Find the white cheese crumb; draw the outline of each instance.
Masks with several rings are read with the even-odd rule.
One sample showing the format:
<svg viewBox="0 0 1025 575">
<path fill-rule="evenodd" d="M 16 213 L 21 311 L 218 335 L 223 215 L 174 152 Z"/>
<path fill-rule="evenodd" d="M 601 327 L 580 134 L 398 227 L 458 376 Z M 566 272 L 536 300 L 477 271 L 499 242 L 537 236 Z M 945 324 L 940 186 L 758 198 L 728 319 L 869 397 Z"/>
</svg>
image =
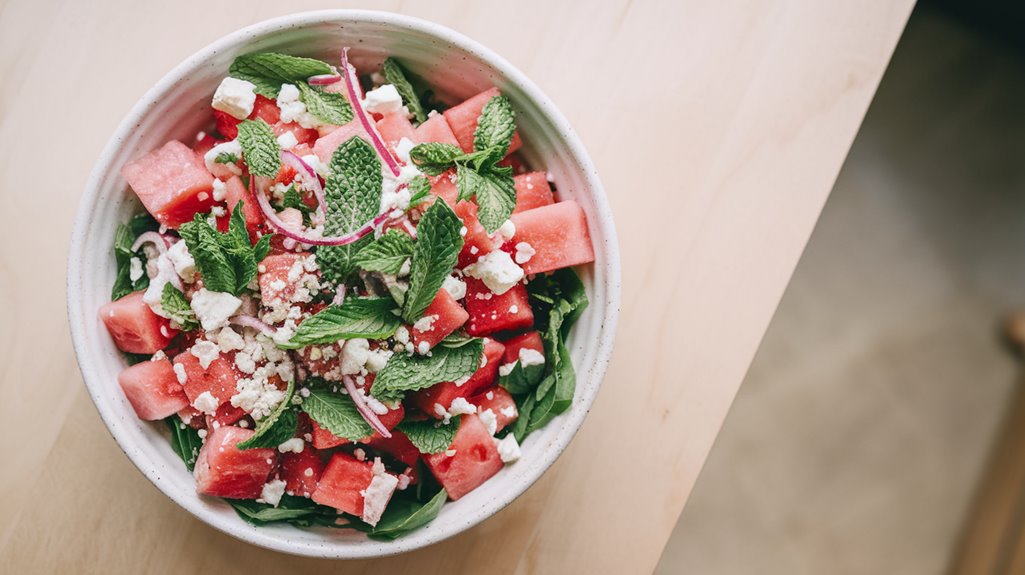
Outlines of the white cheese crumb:
<svg viewBox="0 0 1025 575">
<path fill-rule="evenodd" d="M 236 313 L 243 302 L 238 298 L 229 293 L 215 292 L 202 288 L 192 296 L 191 306 L 204 330 L 211 331 L 218 329 L 226 325 L 229 318 Z"/>
<path fill-rule="evenodd" d="M 359 338 L 355 338 L 345 342 L 343 349 L 340 363 L 341 373 L 344 375 L 352 375 L 359 374 L 364 368 L 369 358 L 369 343 L 367 339 Z"/>
<path fill-rule="evenodd" d="M 374 476 L 367 488 L 362 492 L 364 499 L 364 506 L 361 519 L 371 525 L 376 525 L 380 519 L 398 484 L 398 479 L 394 476 L 385 472 L 379 458 L 376 458 L 374 468 Z"/>
<path fill-rule="evenodd" d="M 400 326 L 396 331 L 394 337 L 397 342 L 404 344 L 408 343 L 410 335 L 408 329 L 404 326 Z"/>
<path fill-rule="evenodd" d="M 187 283 L 191 283 L 195 281 L 196 270 L 194 258 L 189 252 L 185 241 L 178 241 L 167 250 L 167 256 L 178 276 L 182 278 Z"/>
<path fill-rule="evenodd" d="M 497 431 L 497 415 L 490 409 L 485 409 L 479 413 L 479 418 L 488 430 L 489 434 L 493 436 Z"/>
<path fill-rule="evenodd" d="M 187 380 L 187 375 L 183 364 L 177 363 L 173 363 L 173 370 L 176 376 L 176 378 L 179 384 L 184 385 Z"/>
<path fill-rule="evenodd" d="M 277 142 L 280 148 L 286 150 L 290 150 L 298 145 L 298 141 L 295 135 L 290 131 L 286 131 L 277 137 Z"/>
<path fill-rule="evenodd" d="M 235 139 L 230 141 L 218 144 L 209 150 L 204 156 L 204 163 L 209 171 L 214 171 L 217 164 L 216 159 L 222 154 L 231 155 L 237 158 L 242 158 L 242 152 L 241 144 Z M 233 173 L 237 175 L 241 175 L 241 168 L 234 163 L 222 164 L 227 167 Z"/>
<path fill-rule="evenodd" d="M 402 99 L 394 85 L 386 84 L 367 92 L 364 99 L 364 107 L 369 112 L 383 115 L 400 111 L 402 107 Z"/>
<path fill-rule="evenodd" d="M 466 291 L 466 285 L 464 281 L 454 276 L 447 276 L 443 282 L 442 288 L 450 294 L 454 300 L 461 300 L 465 297 Z"/>
<path fill-rule="evenodd" d="M 504 377 L 509 375 L 513 370 L 517 364 L 517 362 L 513 362 L 505 364 L 499 366 L 498 372 L 500 376 Z"/>
<path fill-rule="evenodd" d="M 522 455 L 518 442 L 513 434 L 509 434 L 504 438 L 500 440 L 496 439 L 494 440 L 501 459 L 504 463 L 510 463 L 519 459 Z"/>
<path fill-rule="evenodd" d="M 224 201 L 226 197 L 226 186 L 224 182 L 219 179 L 214 179 L 213 183 L 212 196 L 214 201 L 219 202 Z"/>
<path fill-rule="evenodd" d="M 304 449 L 305 443 L 302 438 L 291 438 L 278 446 L 277 448 L 280 453 L 285 453 L 290 452 L 297 453 L 302 453 Z"/>
<path fill-rule="evenodd" d="M 501 414 L 509 418 L 517 417 L 517 411 L 515 406 L 510 405 L 500 410 Z"/>
<path fill-rule="evenodd" d="M 198 396 L 193 403 L 194 408 L 206 414 L 214 414 L 219 406 L 217 399 L 208 391 L 205 391 Z"/>
<path fill-rule="evenodd" d="M 136 257 L 132 257 L 130 260 L 130 270 L 129 277 L 130 281 L 134 283 L 139 280 L 142 276 L 144 272 L 142 262 L 140 258 Z"/>
<path fill-rule="evenodd" d="M 204 370 L 208 369 L 213 360 L 218 358 L 220 354 L 218 346 L 209 340 L 198 339 L 190 349 L 190 353 L 199 360 L 200 365 Z"/>
<path fill-rule="evenodd" d="M 226 353 L 233 351 L 242 351 L 245 347 L 245 342 L 242 336 L 228 325 L 220 330 L 217 336 L 217 341 L 221 352 Z"/>
<path fill-rule="evenodd" d="M 536 253 L 535 249 L 528 242 L 520 242 L 514 245 L 516 250 L 515 258 L 515 262 L 521 265 L 528 262 Z"/>
<path fill-rule="evenodd" d="M 510 220 L 507 219 L 492 236 L 494 238 L 500 239 L 504 242 L 513 238 L 515 234 L 516 230 L 514 223 Z"/>
<path fill-rule="evenodd" d="M 284 123 L 289 123 L 296 122 L 304 128 L 311 129 L 316 128 L 322 125 L 318 118 L 307 111 L 307 107 L 300 99 L 300 94 L 299 90 L 295 85 L 286 83 L 281 86 L 277 99 L 277 104 L 280 111 L 280 120 Z"/>
<path fill-rule="evenodd" d="M 524 368 L 536 365 L 541 365 L 545 364 L 545 359 L 544 355 L 536 350 L 528 348 L 521 348 L 519 352 L 519 362 Z"/>
<path fill-rule="evenodd" d="M 421 341 L 417 346 L 417 352 L 421 355 L 426 355 L 430 350 L 430 344 L 426 341 Z"/>
<path fill-rule="evenodd" d="M 422 317 L 413 324 L 413 330 L 421 332 L 429 332 L 434 330 L 434 322 L 441 317 L 437 314 L 430 314 Z"/>
<path fill-rule="evenodd" d="M 496 295 L 502 295 L 522 280 L 524 276 L 523 270 L 514 262 L 507 252 L 500 250 L 495 250 L 479 258 L 476 263 L 466 267 L 464 271 L 468 275 L 480 280 Z"/>
<path fill-rule="evenodd" d="M 265 484 L 262 490 L 260 499 L 265 503 L 271 504 L 272 506 L 277 507 L 285 491 L 286 483 L 284 480 L 276 479 Z"/>
<path fill-rule="evenodd" d="M 311 468 L 306 468 L 303 473 L 305 477 L 313 477 L 314 473 L 313 469 Z"/>
<path fill-rule="evenodd" d="M 254 91 L 255 85 L 247 81 L 231 77 L 225 77 L 216 90 L 210 107 L 228 114 L 237 119 L 241 120 L 246 118 L 252 113 L 256 99 L 256 95 Z"/>
</svg>

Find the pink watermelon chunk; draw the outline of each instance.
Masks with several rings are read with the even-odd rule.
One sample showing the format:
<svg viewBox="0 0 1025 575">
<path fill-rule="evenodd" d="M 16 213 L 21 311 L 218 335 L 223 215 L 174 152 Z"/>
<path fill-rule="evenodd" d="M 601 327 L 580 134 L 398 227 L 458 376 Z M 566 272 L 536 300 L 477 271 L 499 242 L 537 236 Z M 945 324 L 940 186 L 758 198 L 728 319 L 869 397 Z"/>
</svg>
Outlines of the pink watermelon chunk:
<svg viewBox="0 0 1025 575">
<path fill-rule="evenodd" d="M 435 114 L 415 128 L 413 141 L 417 144 L 430 142 L 443 143 L 459 146 L 460 144 L 449 125 L 443 114 Z"/>
<path fill-rule="evenodd" d="M 148 211 L 161 223 L 173 228 L 193 219 L 194 214 L 209 211 L 213 203 L 212 192 L 213 177 L 206 168 L 202 159 L 186 145 L 173 139 L 160 148 L 141 157 L 124 166 L 121 173 Z"/>
<path fill-rule="evenodd" d="M 467 292 L 464 302 L 470 318 L 466 325 L 466 330 L 470 335 L 483 336 L 499 332 L 514 331 L 530 328 L 533 324 L 534 317 L 525 286 L 521 283 L 514 286 L 501 295 L 495 294 L 481 281 L 467 276 L 466 280 Z"/>
<path fill-rule="evenodd" d="M 399 111 L 385 115 L 376 122 L 376 127 L 384 142 L 394 155 L 395 147 L 402 138 L 406 138 L 413 142 L 415 137 L 414 128 L 403 112 Z"/>
<path fill-rule="evenodd" d="M 238 499 L 256 499 L 260 497 L 264 485 L 276 466 L 278 454 L 276 449 L 262 448 L 239 450 L 237 444 L 250 438 L 254 434 L 252 430 L 229 426 L 225 426 L 210 431 L 199 453 L 194 472 L 197 492 L 205 495 Z"/>
<path fill-rule="evenodd" d="M 118 377 L 118 382 L 139 418 L 145 420 L 156 420 L 165 418 L 188 406 L 189 402 L 174 373 L 171 362 L 166 359 L 155 361 L 144 361 L 122 370 Z"/>
<path fill-rule="evenodd" d="M 111 335 L 118 349 L 129 353 L 152 354 L 166 347 L 177 333 L 170 325 L 170 321 L 155 314 L 143 300 L 143 291 L 137 291 L 102 306 L 99 312 L 100 318 Z"/>
<path fill-rule="evenodd" d="M 320 450 L 329 449 L 348 443 L 349 440 L 336 436 L 329 431 L 321 426 L 311 419 L 311 432 L 312 444 L 315 448 Z"/>
<path fill-rule="evenodd" d="M 286 483 L 286 492 L 295 496 L 310 497 L 316 489 L 323 471 L 324 465 L 317 451 L 311 445 L 306 444 L 302 452 L 296 453 L 290 452 L 282 454 L 280 476 Z"/>
<path fill-rule="evenodd" d="M 515 236 L 506 245 L 516 254 L 515 245 L 522 242 L 527 244 L 536 252 L 526 262 L 518 262 L 526 274 L 536 274 L 594 261 L 594 251 L 588 229 L 584 210 L 574 201 L 564 201 L 555 204 L 544 206 L 513 214 L 510 219 L 515 226 Z"/>
<path fill-rule="evenodd" d="M 243 201 L 242 212 L 251 241 L 255 243 L 265 226 L 264 218 L 254 195 L 244 184 L 240 177 L 233 176 L 225 182 L 225 198 L 228 215 L 232 213 L 239 202 Z"/>
<path fill-rule="evenodd" d="M 469 399 L 469 402 L 478 407 L 479 413 L 489 409 L 495 414 L 497 426 L 496 431 L 500 431 L 513 422 L 518 418 L 518 411 L 514 400 L 507 390 L 497 385 L 483 391 L 479 394 Z"/>
<path fill-rule="evenodd" d="M 418 347 L 422 342 L 426 342 L 429 348 L 433 347 L 439 342 L 463 325 L 469 317 L 468 313 L 462 307 L 445 289 L 441 289 L 423 314 L 423 318 L 434 318 L 428 329 L 417 329 L 423 320 L 414 324 L 410 331 L 413 343 Z"/>
<path fill-rule="evenodd" d="M 228 402 L 237 391 L 237 383 L 241 375 L 234 366 L 233 362 L 228 356 L 221 354 L 210 363 L 207 369 L 203 368 L 198 359 L 188 349 L 174 357 L 173 364 L 182 365 L 187 378 L 183 385 L 184 391 L 191 405 L 203 392 L 210 392 L 217 400 L 219 405 Z"/>
<path fill-rule="evenodd" d="M 289 272 L 300 260 L 308 255 L 307 253 L 289 253 L 269 255 L 260 263 L 258 277 L 261 299 L 264 306 L 273 307 L 281 301 L 290 301 L 300 286 L 294 281 L 289 281 Z"/>
<path fill-rule="evenodd" d="M 407 466 L 414 466 L 420 456 L 420 452 L 412 443 L 405 434 L 400 431 L 392 431 L 392 438 L 386 438 L 376 433 L 366 442 L 367 446 L 374 450 L 388 455 Z"/>
<path fill-rule="evenodd" d="M 424 460 L 431 472 L 446 490 L 450 499 L 457 500 L 482 484 L 501 470 L 504 466 L 492 437 L 477 415 L 464 415 L 449 451 L 425 456 Z M 448 455 L 454 450 L 454 455 Z"/>
<path fill-rule="evenodd" d="M 545 172 L 531 172 L 514 176 L 514 181 L 516 193 L 516 205 L 513 213 L 520 212 L 554 203 L 553 193 Z"/>
<path fill-rule="evenodd" d="M 476 204 L 464 201 L 456 204 L 454 211 L 463 223 L 467 231 L 463 238 L 464 244 L 458 258 L 458 267 L 463 268 L 477 261 L 477 259 L 499 247 L 499 242 L 492 238 L 477 218 L 478 209 Z"/>
<path fill-rule="evenodd" d="M 500 95 L 498 88 L 490 88 L 445 111 L 444 116 L 451 130 L 464 152 L 473 152 L 474 134 L 477 127 L 479 115 L 486 104 L 492 97 Z M 512 153 L 523 145 L 518 133 L 514 133 L 508 153 Z"/>
<path fill-rule="evenodd" d="M 371 142 L 370 138 L 358 120 L 354 120 L 346 124 L 339 127 L 328 134 L 320 138 L 314 143 L 313 148 L 314 152 L 323 163 L 329 163 L 334 152 L 341 144 L 347 141 L 354 136 L 359 136 L 369 143 Z"/>
<path fill-rule="evenodd" d="M 320 504 L 329 506 L 352 515 L 361 516 L 363 512 L 364 498 L 362 492 L 366 490 L 373 478 L 372 463 L 366 461 L 362 462 L 347 454 L 341 453 L 336 453 L 327 465 L 322 474 L 316 490 L 312 494 L 311 499 Z"/>
<path fill-rule="evenodd" d="M 500 361 L 504 352 L 504 345 L 494 340 L 488 339 L 484 347 L 484 357 L 486 361 L 467 381 L 458 386 L 453 382 L 443 382 L 422 390 L 415 392 L 409 396 L 409 401 L 421 411 L 435 418 L 442 418 L 435 409 L 436 404 L 447 410 L 455 399 L 460 397 L 468 399 L 495 382 Z"/>
<path fill-rule="evenodd" d="M 544 355 L 544 350 L 543 341 L 539 332 L 535 331 L 532 331 L 512 337 L 504 342 L 506 347 L 503 359 L 503 363 L 513 363 L 519 360 L 520 349 L 530 349 L 538 352 Z"/>
</svg>

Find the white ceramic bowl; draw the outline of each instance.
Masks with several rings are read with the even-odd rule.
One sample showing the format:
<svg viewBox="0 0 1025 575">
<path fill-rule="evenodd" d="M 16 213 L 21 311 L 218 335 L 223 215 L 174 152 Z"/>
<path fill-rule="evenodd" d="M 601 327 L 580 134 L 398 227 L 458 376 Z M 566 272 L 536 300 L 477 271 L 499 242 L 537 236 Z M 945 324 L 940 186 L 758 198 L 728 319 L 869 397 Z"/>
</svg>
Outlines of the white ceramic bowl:
<svg viewBox="0 0 1025 575">
<path fill-rule="evenodd" d="M 338 558 L 363 558 L 400 553 L 443 540 L 477 524 L 506 506 L 538 479 L 566 447 L 584 419 L 598 391 L 611 352 L 618 315 L 620 284 L 618 247 L 612 217 L 597 174 L 581 142 L 553 103 L 526 77 L 497 54 L 450 29 L 418 19 L 388 13 L 339 10 L 295 14 L 262 22 L 228 35 L 193 55 L 165 76 L 133 108 L 105 147 L 88 183 L 73 232 L 69 255 L 68 302 L 71 332 L 80 367 L 93 402 L 116 441 L 140 471 L 166 495 L 201 520 L 232 536 L 268 548 L 301 555 Z M 343 45 L 351 45 L 354 63 L 364 71 L 390 54 L 427 79 L 449 99 L 468 97 L 494 84 L 512 100 L 529 162 L 552 172 L 562 197 L 578 200 L 586 212 L 597 259 L 581 273 L 591 303 L 575 328 L 569 342 L 578 380 L 573 407 L 523 442 L 523 458 L 459 501 L 448 503 L 432 524 L 392 542 L 379 542 L 346 530 L 302 530 L 285 525 L 258 528 L 242 521 L 225 502 L 195 494 L 194 479 L 171 449 L 163 425 L 139 421 L 116 383 L 117 374 L 126 364 L 98 319 L 97 309 L 108 300 L 115 269 L 111 248 L 115 226 L 141 209 L 119 173 L 124 164 L 174 138 L 186 141 L 211 120 L 208 107 L 211 95 L 236 55 L 257 51 L 275 51 L 335 61 Z"/>
</svg>

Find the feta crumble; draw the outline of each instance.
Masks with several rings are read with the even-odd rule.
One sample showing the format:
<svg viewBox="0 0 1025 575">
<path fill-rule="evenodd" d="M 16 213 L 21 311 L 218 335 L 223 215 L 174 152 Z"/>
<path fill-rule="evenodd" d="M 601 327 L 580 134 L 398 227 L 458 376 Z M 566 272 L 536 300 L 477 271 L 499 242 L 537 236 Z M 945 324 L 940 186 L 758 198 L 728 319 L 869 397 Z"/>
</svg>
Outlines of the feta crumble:
<svg viewBox="0 0 1025 575">
<path fill-rule="evenodd" d="M 505 463 L 510 463 L 517 460 L 522 456 L 520 447 L 514 435 L 511 433 L 501 440 L 497 439 L 494 440 L 501 459 Z"/>
<path fill-rule="evenodd" d="M 217 144 L 204 155 L 204 163 L 209 171 L 214 171 L 217 164 L 216 159 L 222 154 L 232 155 L 237 158 L 242 158 L 242 152 L 241 145 L 237 139 Z M 227 166 L 230 171 L 238 176 L 242 174 L 241 168 L 233 163 L 221 164 Z"/>
<path fill-rule="evenodd" d="M 443 282 L 442 288 L 451 295 L 453 299 L 458 301 L 464 299 L 466 294 L 466 285 L 464 281 L 454 276 L 447 276 Z"/>
<path fill-rule="evenodd" d="M 260 500 L 275 507 L 277 507 L 285 491 L 286 483 L 284 480 L 276 479 L 265 484 L 261 492 Z"/>
<path fill-rule="evenodd" d="M 528 262 L 536 253 L 535 249 L 528 242 L 518 242 L 515 246 L 516 253 L 514 258 L 516 263 L 521 265 Z"/>
<path fill-rule="evenodd" d="M 211 341 L 203 339 L 198 339 L 190 349 L 190 353 L 199 360 L 200 365 L 204 370 L 208 369 L 212 362 L 219 357 L 220 353 L 219 347 Z"/>
<path fill-rule="evenodd" d="M 364 496 L 364 506 L 361 519 L 371 525 L 376 525 L 379 521 L 398 484 L 398 478 L 386 472 L 380 458 L 375 458 L 373 469 L 374 475 L 368 487 L 360 493 Z"/>
<path fill-rule="evenodd" d="M 384 115 L 401 111 L 402 107 L 402 98 L 393 84 L 385 84 L 375 89 L 367 92 L 364 99 L 364 108 L 369 112 Z"/>
<path fill-rule="evenodd" d="M 523 270 L 515 263 L 507 252 L 500 250 L 495 250 L 479 258 L 477 262 L 466 267 L 464 271 L 468 275 L 480 280 L 496 295 L 502 295 L 522 280 L 524 276 Z"/>
<path fill-rule="evenodd" d="M 198 396 L 197 396 L 192 405 L 196 409 L 207 414 L 214 414 L 219 406 L 219 402 L 209 391 L 205 391 Z"/>
<path fill-rule="evenodd" d="M 255 85 L 247 81 L 231 77 L 225 77 L 215 91 L 211 105 L 214 109 L 228 114 L 237 119 L 242 120 L 246 118 L 252 113 L 256 99 L 256 95 L 254 91 Z"/>
<path fill-rule="evenodd" d="M 132 257 L 130 260 L 130 268 L 129 277 L 130 281 L 134 283 L 140 279 L 144 273 L 142 262 L 140 258 L 136 257 Z"/>
<path fill-rule="evenodd" d="M 296 453 L 302 453 L 306 444 L 302 438 L 291 438 L 278 446 L 277 448 L 280 453 L 285 453 L 289 452 Z"/>
<path fill-rule="evenodd" d="M 228 319 L 236 313 L 241 306 L 242 300 L 229 293 L 215 292 L 202 288 L 192 296 L 191 306 L 204 331 L 212 331 L 220 328 L 227 324 Z"/>
<path fill-rule="evenodd" d="M 187 247 L 186 242 L 182 240 L 175 243 L 167 250 L 167 257 L 173 266 L 175 273 L 187 283 L 194 283 L 196 272 L 195 262 Z"/>
</svg>

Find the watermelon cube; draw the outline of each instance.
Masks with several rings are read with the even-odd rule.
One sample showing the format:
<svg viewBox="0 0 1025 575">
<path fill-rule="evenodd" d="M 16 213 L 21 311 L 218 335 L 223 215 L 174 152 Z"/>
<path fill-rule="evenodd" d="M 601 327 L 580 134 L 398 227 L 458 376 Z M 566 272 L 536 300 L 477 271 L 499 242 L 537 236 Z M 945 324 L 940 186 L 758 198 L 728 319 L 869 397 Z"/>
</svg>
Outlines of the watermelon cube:
<svg viewBox="0 0 1025 575">
<path fill-rule="evenodd" d="M 315 129 L 307 129 L 295 122 L 285 123 L 279 121 L 278 123 L 271 125 L 276 137 L 290 132 L 296 139 L 297 143 L 296 149 L 299 144 L 312 144 L 319 136 L 319 132 Z M 293 147 L 293 152 L 296 150 Z"/>
<path fill-rule="evenodd" d="M 303 497 L 310 497 L 316 489 L 324 467 L 323 463 L 318 452 L 307 443 L 301 453 L 288 452 L 281 455 L 281 465 L 280 476 L 286 483 L 286 492 L 292 495 Z"/>
<path fill-rule="evenodd" d="M 209 134 L 201 133 L 197 135 L 197 139 L 192 147 L 193 151 L 199 156 L 202 157 L 211 149 L 216 145 L 222 142 L 222 141 Z"/>
<path fill-rule="evenodd" d="M 386 114 L 376 122 L 376 127 L 381 137 L 385 144 L 394 155 L 395 147 L 402 138 L 406 138 L 412 142 L 415 138 L 414 128 L 403 112 L 401 111 Z"/>
<path fill-rule="evenodd" d="M 504 466 L 492 436 L 477 415 L 463 415 L 459 427 L 449 451 L 424 456 L 424 460 L 428 468 L 445 489 L 450 499 L 457 500 L 482 484 L 501 470 Z"/>
<path fill-rule="evenodd" d="M 517 284 L 501 295 L 493 293 L 483 282 L 471 277 L 465 277 L 467 292 L 464 302 L 470 317 L 466 325 L 466 332 L 474 336 L 483 336 L 499 332 L 514 331 L 530 328 L 533 324 L 534 319 L 527 292 L 523 284 Z"/>
<path fill-rule="evenodd" d="M 499 242 L 492 238 L 477 218 L 478 209 L 476 204 L 464 201 L 456 204 L 453 211 L 459 217 L 467 231 L 463 238 L 464 244 L 458 259 L 458 267 L 463 268 L 477 261 L 477 259 L 499 247 Z"/>
<path fill-rule="evenodd" d="M 520 212 L 554 203 L 553 193 L 545 172 L 531 172 L 514 176 L 514 182 L 516 194 L 516 205 L 513 213 Z"/>
<path fill-rule="evenodd" d="M 205 495 L 238 499 L 256 499 L 260 497 L 264 485 L 276 466 L 278 454 L 275 448 L 261 448 L 241 450 L 236 445 L 254 435 L 252 430 L 229 426 L 224 426 L 210 431 L 200 452 L 194 469 L 197 492 Z"/>
<path fill-rule="evenodd" d="M 421 319 L 414 323 L 410 330 L 412 341 L 419 350 L 420 343 L 425 343 L 430 348 L 461 327 L 470 316 L 446 289 L 441 289 L 432 302 L 426 309 Z"/>
<path fill-rule="evenodd" d="M 310 254 L 290 252 L 270 255 L 261 261 L 258 270 L 258 280 L 261 297 L 261 301 L 264 306 L 272 308 L 281 303 L 291 301 L 297 289 L 301 287 L 298 282 L 289 279 L 289 272 L 296 266 L 302 267 L 302 260 Z M 300 276 L 306 272 L 300 272 Z"/>
<path fill-rule="evenodd" d="M 129 353 L 152 354 L 166 347 L 178 331 L 170 327 L 170 320 L 156 315 L 143 300 L 143 291 L 137 291 L 102 306 L 99 312 L 99 316 L 119 349 Z"/>
<path fill-rule="evenodd" d="M 459 385 L 454 382 L 443 382 L 411 394 L 407 400 L 421 411 L 435 418 L 442 418 L 435 406 L 440 405 L 444 410 L 448 410 L 456 398 L 469 398 L 475 395 L 482 389 L 490 386 L 495 382 L 499 365 L 505 349 L 504 345 L 494 340 L 489 339 L 485 342 L 482 363 L 475 373 L 470 376 L 468 380 Z"/>
<path fill-rule="evenodd" d="M 377 452 L 385 454 L 389 456 L 393 459 L 407 466 L 411 467 L 415 465 L 420 456 L 420 452 L 412 443 L 405 434 L 400 431 L 391 431 L 392 438 L 385 438 L 379 434 L 375 433 L 369 440 L 365 442 L 367 446 Z"/>
<path fill-rule="evenodd" d="M 238 130 L 237 126 L 241 121 L 225 112 L 218 110 L 212 110 L 215 120 L 215 128 L 217 132 L 227 140 L 232 140 L 236 138 L 238 134 Z"/>
<path fill-rule="evenodd" d="M 144 361 L 124 369 L 118 376 L 118 382 L 139 418 L 145 420 L 156 420 L 165 418 L 188 406 L 189 402 L 180 384 L 177 380 L 170 361 L 163 359 L 156 361 Z"/>
<path fill-rule="evenodd" d="M 496 385 L 467 400 L 478 408 L 478 413 L 482 413 L 487 410 L 491 410 L 496 418 L 497 427 L 495 432 L 500 431 L 513 422 L 518 418 L 518 410 L 512 397 L 506 389 Z"/>
<path fill-rule="evenodd" d="M 464 152 L 473 152 L 474 136 L 478 123 L 478 119 L 483 108 L 491 98 L 500 95 L 499 89 L 493 87 L 470 98 L 444 112 L 444 116 L 451 130 Z M 522 144 L 518 134 L 514 133 L 509 150 L 510 153 L 516 151 Z"/>
<path fill-rule="evenodd" d="M 432 194 L 442 199 L 448 204 L 450 208 L 455 208 L 458 194 L 457 186 L 455 182 L 455 172 L 451 170 L 438 176 L 430 178 Z"/>
<path fill-rule="evenodd" d="M 221 354 L 211 362 L 205 370 L 199 360 L 188 349 L 173 358 L 173 364 L 181 365 L 186 377 L 183 387 L 190 403 L 195 402 L 197 398 L 205 392 L 209 392 L 217 401 L 219 405 L 229 402 L 231 397 L 237 393 L 237 383 L 241 376 L 228 355 Z"/>
<path fill-rule="evenodd" d="M 453 133 L 444 115 L 437 114 L 430 117 L 423 123 L 416 127 L 413 140 L 416 144 L 432 142 L 449 144 L 459 146 L 460 144 Z"/>
<path fill-rule="evenodd" d="M 336 436 L 326 429 L 322 427 L 314 421 L 310 419 L 311 425 L 311 431 L 312 445 L 317 449 L 321 450 L 330 449 L 350 442 L 349 440 Z"/>
<path fill-rule="evenodd" d="M 355 516 L 362 516 L 364 503 L 364 492 L 370 484 L 373 478 L 372 463 L 365 461 L 359 461 L 352 456 L 344 453 L 336 453 L 331 459 L 323 471 L 316 489 L 311 495 L 311 499 L 319 504 L 326 505 Z"/>
<path fill-rule="evenodd" d="M 225 182 L 225 199 L 228 214 L 232 213 L 239 202 L 243 202 L 242 212 L 251 241 L 254 243 L 265 230 L 265 221 L 253 192 L 246 187 L 240 177 L 233 176 Z"/>
<path fill-rule="evenodd" d="M 564 201 L 512 214 L 511 220 L 515 226 L 515 236 L 506 244 L 514 247 L 514 258 L 527 274 L 536 274 L 594 261 L 594 251 L 587 225 L 586 217 L 582 208 L 575 201 Z M 517 255 L 519 243 L 528 244 L 534 253 L 525 261 Z"/>
<path fill-rule="evenodd" d="M 192 219 L 195 214 L 209 211 L 213 204 L 211 192 L 214 178 L 206 168 L 203 159 L 181 142 L 173 140 L 161 147 L 123 166 L 121 173 L 151 215 L 161 223 L 173 228 Z"/>
<path fill-rule="evenodd" d="M 343 143 L 355 136 L 361 137 L 370 144 L 370 138 L 358 120 L 354 120 L 317 139 L 313 146 L 314 152 L 323 163 L 328 164 L 335 150 Z"/>
<path fill-rule="evenodd" d="M 280 121 L 280 110 L 277 105 L 276 101 L 257 94 L 254 104 L 253 110 L 247 119 L 261 119 L 272 127 Z"/>
<path fill-rule="evenodd" d="M 248 414 L 242 408 L 234 406 L 228 401 L 219 405 L 215 413 L 211 416 L 206 416 L 207 428 L 231 425 L 236 423 Z"/>
<path fill-rule="evenodd" d="M 505 346 L 505 352 L 503 358 L 503 363 L 508 364 L 513 363 L 519 360 L 520 350 L 525 349 L 530 349 L 538 352 L 544 355 L 544 347 L 542 338 L 539 332 L 535 331 L 530 331 L 510 338 L 504 342 Z"/>
</svg>

